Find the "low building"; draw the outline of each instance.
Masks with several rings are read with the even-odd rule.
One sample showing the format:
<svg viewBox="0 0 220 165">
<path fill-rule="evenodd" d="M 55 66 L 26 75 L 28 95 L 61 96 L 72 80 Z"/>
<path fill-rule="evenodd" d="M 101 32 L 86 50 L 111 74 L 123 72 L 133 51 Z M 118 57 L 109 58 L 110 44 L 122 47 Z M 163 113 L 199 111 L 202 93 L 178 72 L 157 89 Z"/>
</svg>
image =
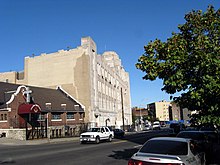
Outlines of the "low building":
<svg viewBox="0 0 220 165">
<path fill-rule="evenodd" d="M 52 89 L 30 86 L 12 84 L 8 83 L 0 82 L 0 134 L 9 138 L 12 138 L 24 140 L 40 138 L 52 138 L 68 136 L 78 136 L 85 127 L 84 121 L 85 107 L 60 87 L 57 87 L 57 89 Z"/>
<path fill-rule="evenodd" d="M 146 116 L 148 116 L 148 109 L 146 108 L 141 108 L 136 107 L 132 108 L 132 114 L 133 116 L 138 118 Z"/>
</svg>

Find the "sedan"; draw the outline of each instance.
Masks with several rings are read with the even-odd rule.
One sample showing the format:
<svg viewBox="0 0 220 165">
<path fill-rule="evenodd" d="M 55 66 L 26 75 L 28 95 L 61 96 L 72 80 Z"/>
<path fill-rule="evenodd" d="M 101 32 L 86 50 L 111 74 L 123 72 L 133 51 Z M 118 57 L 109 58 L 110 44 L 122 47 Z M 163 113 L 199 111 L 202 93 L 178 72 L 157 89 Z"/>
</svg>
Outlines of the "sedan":
<svg viewBox="0 0 220 165">
<path fill-rule="evenodd" d="M 157 137 L 149 140 L 140 148 L 140 150 L 131 157 L 128 163 L 128 165 L 205 165 L 206 163 L 205 157 L 205 153 L 200 150 L 197 146 L 194 141 L 190 139 L 171 137 Z"/>
<path fill-rule="evenodd" d="M 181 123 L 171 123 L 170 125 L 170 129 L 172 129 L 174 134 L 177 134 L 181 131 L 185 130 L 185 125 Z"/>
<path fill-rule="evenodd" d="M 194 140 L 201 148 L 206 154 L 206 160 L 210 160 L 210 158 L 212 153 L 213 147 L 211 142 L 210 144 L 210 142 L 207 135 L 203 132 L 197 131 L 182 131 L 177 134 L 177 137 L 184 138 L 189 138 Z"/>
<path fill-rule="evenodd" d="M 114 134 L 114 137 L 117 138 L 123 138 L 125 134 L 124 130 L 120 129 L 115 129 L 113 130 Z"/>
<path fill-rule="evenodd" d="M 208 137 L 210 141 L 214 143 L 218 143 L 219 141 L 218 133 L 216 129 L 214 128 L 206 127 L 202 127 L 198 130 L 201 132 L 204 132 Z"/>
<path fill-rule="evenodd" d="M 208 141 L 208 137 L 204 132 L 196 131 L 182 131 L 178 133 L 177 136 L 178 137 L 183 138 L 187 138 L 192 139 L 198 143 L 198 144 L 205 145 L 210 145 L 210 142 Z"/>
</svg>

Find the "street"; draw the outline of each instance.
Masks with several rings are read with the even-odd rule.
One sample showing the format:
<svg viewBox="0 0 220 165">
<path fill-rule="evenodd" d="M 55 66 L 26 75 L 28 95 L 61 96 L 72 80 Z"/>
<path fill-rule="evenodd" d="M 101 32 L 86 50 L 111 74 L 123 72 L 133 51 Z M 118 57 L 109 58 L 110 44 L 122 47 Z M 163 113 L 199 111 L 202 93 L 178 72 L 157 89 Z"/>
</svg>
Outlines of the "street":
<svg viewBox="0 0 220 165">
<path fill-rule="evenodd" d="M 128 135 L 122 139 L 115 139 L 111 142 L 102 142 L 99 144 L 80 144 L 79 140 L 72 141 L 68 141 L 56 143 L 49 143 L 34 145 L 6 145 L 0 144 L 0 164 L 7 164 L 30 165 L 28 164 L 37 165 L 41 164 L 52 165 L 59 165 L 63 164 L 68 165 L 78 164 L 89 165 L 93 164 L 96 165 L 126 165 L 129 159 L 140 147 L 144 142 L 150 138 L 157 136 L 167 136 L 168 131 L 148 131 L 150 132 L 145 132 Z"/>
<path fill-rule="evenodd" d="M 121 147 L 126 148 L 127 143 L 121 141 L 120 143 L 116 142 L 110 143 L 104 143 L 97 145 L 93 144 L 81 145 L 77 142 L 71 143 L 71 142 L 59 144 L 40 145 L 36 146 L 20 146 L 16 148 L 12 147 L 6 151 L 1 151 L 1 157 L 5 159 L 0 161 L 8 161 L 8 163 L 23 164 L 48 164 L 46 165 L 55 164 L 86 164 L 122 164 L 120 163 L 126 164 L 126 160 L 121 160 L 117 161 L 114 157 L 114 151 L 119 151 Z M 128 147 L 133 145 L 129 144 Z"/>
<path fill-rule="evenodd" d="M 111 142 L 103 142 L 99 144 L 80 144 L 79 141 L 71 141 L 59 143 L 44 144 L 34 145 L 22 145 L 16 146 L 0 145 L 0 163 L 11 164 L 18 164 L 22 165 L 27 164 L 37 165 L 42 164 L 52 165 L 57 164 L 63 164 L 67 165 L 78 164 L 89 165 L 93 164 L 97 165 L 112 164 L 117 165 L 122 164 L 126 165 L 128 160 L 148 138 L 156 135 L 155 132 L 146 132 L 144 133 L 131 135 L 126 137 L 125 139 L 115 139 Z M 162 133 L 157 132 L 157 135 Z"/>
</svg>

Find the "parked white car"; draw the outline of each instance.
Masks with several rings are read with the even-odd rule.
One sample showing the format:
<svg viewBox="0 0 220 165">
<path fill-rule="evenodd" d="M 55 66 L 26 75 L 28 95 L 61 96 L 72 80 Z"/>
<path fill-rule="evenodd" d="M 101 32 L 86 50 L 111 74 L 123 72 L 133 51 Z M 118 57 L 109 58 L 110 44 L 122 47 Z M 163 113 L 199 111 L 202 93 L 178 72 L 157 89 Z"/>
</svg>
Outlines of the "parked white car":
<svg viewBox="0 0 220 165">
<path fill-rule="evenodd" d="M 205 165 L 206 163 L 205 157 L 205 153 L 200 150 L 200 149 L 193 140 L 189 139 L 172 137 L 156 137 L 158 138 L 153 138 L 149 140 L 143 145 L 139 151 L 132 156 L 128 163 L 128 165 L 146 164 L 177 165 Z"/>
<path fill-rule="evenodd" d="M 80 136 L 80 142 L 83 143 L 90 142 L 94 142 L 98 144 L 100 141 L 107 140 L 111 142 L 114 137 L 114 132 L 112 131 L 107 127 L 93 127 L 95 128 L 91 128 L 87 131 L 89 132 L 82 133 Z"/>
<path fill-rule="evenodd" d="M 154 130 L 160 130 L 161 128 L 160 122 L 159 121 L 155 121 L 154 123 L 153 121 L 153 127 L 152 125 L 153 129 Z"/>
<path fill-rule="evenodd" d="M 153 127 L 149 124 L 145 124 L 143 129 L 144 131 L 149 130 L 153 129 L 151 128 Z"/>
</svg>

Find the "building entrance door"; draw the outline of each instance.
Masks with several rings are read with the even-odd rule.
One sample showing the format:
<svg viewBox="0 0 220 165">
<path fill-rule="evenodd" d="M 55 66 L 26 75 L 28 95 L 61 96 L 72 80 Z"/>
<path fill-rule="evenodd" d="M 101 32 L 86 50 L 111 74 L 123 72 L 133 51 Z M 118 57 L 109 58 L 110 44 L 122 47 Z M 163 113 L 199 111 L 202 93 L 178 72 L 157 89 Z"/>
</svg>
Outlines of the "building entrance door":
<svg viewBox="0 0 220 165">
<path fill-rule="evenodd" d="M 39 114 L 31 114 L 31 113 L 24 116 L 26 117 L 25 121 L 26 129 L 26 140 L 30 140 L 37 139 L 47 138 L 47 119 L 45 119 L 39 120 Z"/>
</svg>

